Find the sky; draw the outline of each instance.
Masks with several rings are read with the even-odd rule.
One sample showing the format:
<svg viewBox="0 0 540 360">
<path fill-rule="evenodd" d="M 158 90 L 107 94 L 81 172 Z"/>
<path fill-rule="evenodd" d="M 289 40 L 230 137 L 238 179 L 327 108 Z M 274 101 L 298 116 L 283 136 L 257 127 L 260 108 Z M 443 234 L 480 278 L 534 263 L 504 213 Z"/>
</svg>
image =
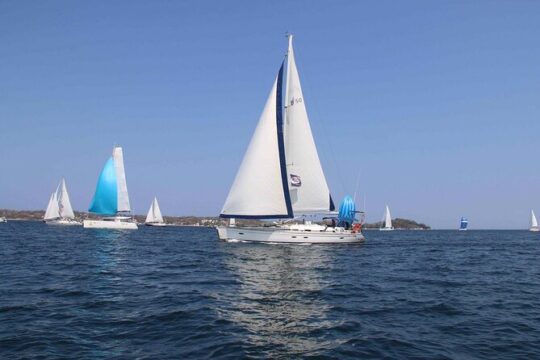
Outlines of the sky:
<svg viewBox="0 0 540 360">
<path fill-rule="evenodd" d="M 539 164 L 540 104 L 540 2 L 536 1 L 290 1 L 4 1 L 0 1 L 0 209 L 44 209 L 61 176 L 65 176 L 75 210 L 88 209 L 99 174 L 115 143 L 123 146 L 128 186 L 135 214 L 145 213 L 156 195 L 164 214 L 214 216 L 220 212 L 287 48 L 286 31 L 295 34 L 295 53 L 311 125 L 327 179 L 336 203 L 346 194 L 354 194 L 358 178 L 357 202 L 360 208 L 365 203 L 368 221 L 380 221 L 387 203 L 394 217 L 410 218 L 438 228 L 457 228 L 460 216 L 468 216 L 471 229 L 527 228 L 531 208 L 540 213 L 540 169 Z"/>
</svg>

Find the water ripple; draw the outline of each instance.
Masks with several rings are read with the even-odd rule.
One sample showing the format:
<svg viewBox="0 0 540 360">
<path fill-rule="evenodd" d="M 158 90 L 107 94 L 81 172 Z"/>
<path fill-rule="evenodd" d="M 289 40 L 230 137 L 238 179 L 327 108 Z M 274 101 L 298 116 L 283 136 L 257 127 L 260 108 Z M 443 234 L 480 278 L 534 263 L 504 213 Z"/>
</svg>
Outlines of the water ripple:
<svg viewBox="0 0 540 360">
<path fill-rule="evenodd" d="M 538 234 L 517 231 L 471 231 L 465 234 L 450 231 L 367 233 L 367 242 L 360 246 L 290 246 L 218 242 L 214 230 L 202 228 L 143 228 L 135 232 L 116 232 L 54 227 L 28 222 L 0 223 L 0 359 L 21 359 L 33 358 L 122 359 L 192 358 L 203 359 L 271 358 L 276 359 L 304 358 L 353 359 L 363 358 L 490 359 L 540 358 L 540 268 L 537 263 L 540 253 Z"/>
</svg>

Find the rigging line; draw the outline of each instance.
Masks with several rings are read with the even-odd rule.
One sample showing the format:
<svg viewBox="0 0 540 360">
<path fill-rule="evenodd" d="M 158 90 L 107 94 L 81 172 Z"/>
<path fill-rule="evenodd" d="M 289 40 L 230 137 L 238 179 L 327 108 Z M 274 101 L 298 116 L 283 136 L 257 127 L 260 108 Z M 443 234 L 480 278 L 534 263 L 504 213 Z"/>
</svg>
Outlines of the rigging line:
<svg viewBox="0 0 540 360">
<path fill-rule="evenodd" d="M 326 144 L 326 148 L 330 150 L 330 163 L 333 164 L 337 172 L 337 176 L 342 190 L 345 195 L 346 191 L 346 188 L 339 163 L 337 162 L 335 154 L 331 143 L 326 135 L 328 133 L 326 123 L 321 116 L 317 106 L 313 106 L 317 101 L 313 101 L 310 105 L 310 108 L 315 117 L 318 121 L 314 123 L 320 123 L 323 131 L 321 136 Z M 305 75 L 301 80 L 305 86 L 301 86 L 304 91 L 307 89 L 308 98 L 313 98 L 310 96 L 311 92 L 311 85 L 308 79 L 310 77 Z M 304 68 L 302 64 L 301 60 L 299 61 L 298 51 L 296 45 L 294 49 L 295 56 L 295 60 L 298 68 L 302 70 L 302 73 L 304 73 Z M 326 154 L 323 153 L 326 159 Z M 306 97 L 304 94 L 304 98 Z"/>
</svg>

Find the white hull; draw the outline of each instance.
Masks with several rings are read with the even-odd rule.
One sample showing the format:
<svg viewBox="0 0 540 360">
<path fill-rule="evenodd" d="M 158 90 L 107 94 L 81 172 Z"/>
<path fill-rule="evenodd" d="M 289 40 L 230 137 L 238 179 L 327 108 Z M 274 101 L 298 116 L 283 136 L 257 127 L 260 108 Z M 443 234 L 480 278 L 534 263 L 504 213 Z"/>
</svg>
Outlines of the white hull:
<svg viewBox="0 0 540 360">
<path fill-rule="evenodd" d="M 356 243 L 361 242 L 365 239 L 362 233 L 353 233 L 349 230 L 344 230 L 341 228 L 335 228 L 335 232 L 329 229 L 322 231 L 311 231 L 293 230 L 286 228 L 260 228 L 250 227 L 252 228 L 220 226 L 216 227 L 218 234 L 220 240 L 231 241 L 243 241 L 273 243 L 296 243 L 325 244 L 348 243 Z"/>
<path fill-rule="evenodd" d="M 379 231 L 394 231 L 394 230 L 393 226 L 392 228 L 379 228 Z"/>
<path fill-rule="evenodd" d="M 536 232 L 540 231 L 540 228 L 538 227 L 532 227 L 528 230 L 531 232 Z"/>
<path fill-rule="evenodd" d="M 4 223 L 8 221 L 7 220 L 5 217 L 0 217 L 0 223 Z"/>
<path fill-rule="evenodd" d="M 458 231 L 467 231 L 467 229 L 458 229 Z"/>
<path fill-rule="evenodd" d="M 82 223 L 75 220 L 67 219 L 58 219 L 56 220 L 48 220 L 44 222 L 48 225 L 72 226 L 78 226 L 82 225 Z"/>
<path fill-rule="evenodd" d="M 168 225 L 167 224 L 163 222 L 164 223 L 159 223 L 155 222 L 157 223 L 145 223 L 146 226 L 163 227 Z"/>
<path fill-rule="evenodd" d="M 117 229 L 134 230 L 138 229 L 137 224 L 131 220 L 112 218 L 109 220 L 83 220 L 83 228 L 107 229 Z"/>
</svg>

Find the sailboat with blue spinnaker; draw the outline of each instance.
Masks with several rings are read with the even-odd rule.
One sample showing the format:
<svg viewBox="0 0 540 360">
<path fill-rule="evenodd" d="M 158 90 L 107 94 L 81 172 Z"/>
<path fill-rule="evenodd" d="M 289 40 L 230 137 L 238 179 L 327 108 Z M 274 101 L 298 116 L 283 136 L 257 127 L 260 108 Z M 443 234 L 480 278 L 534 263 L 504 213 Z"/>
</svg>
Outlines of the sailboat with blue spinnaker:
<svg viewBox="0 0 540 360">
<path fill-rule="evenodd" d="M 99 177 L 95 193 L 90 207 L 89 212 L 102 216 L 101 220 L 84 220 L 83 224 L 84 228 L 123 229 L 138 229 L 137 225 L 131 215 L 131 210 L 126 180 L 123 157 L 123 151 L 121 147 L 115 146 L 112 155 L 107 161 Z"/>
</svg>

